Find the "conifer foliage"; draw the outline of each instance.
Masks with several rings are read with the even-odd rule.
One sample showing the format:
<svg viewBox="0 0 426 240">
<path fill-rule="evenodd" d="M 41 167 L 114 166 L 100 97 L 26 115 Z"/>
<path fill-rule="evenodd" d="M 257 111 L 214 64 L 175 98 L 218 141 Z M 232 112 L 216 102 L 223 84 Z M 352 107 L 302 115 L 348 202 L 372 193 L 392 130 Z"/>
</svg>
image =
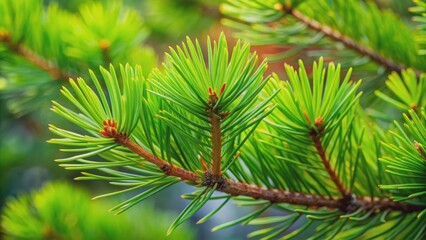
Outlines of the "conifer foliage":
<svg viewBox="0 0 426 240">
<path fill-rule="evenodd" d="M 280 0 L 254 1 L 230 0 L 220 8 L 228 18 L 224 24 L 237 29 L 240 37 L 256 44 L 289 44 L 290 50 L 274 58 L 285 58 L 313 45 L 325 51 L 314 51 L 313 56 L 324 55 L 313 62 L 299 61 L 298 66 L 285 65 L 282 71 L 287 76 L 282 79 L 276 74 L 266 77 L 267 63 L 250 50 L 250 44 L 239 41 L 231 47 L 223 33 L 216 39 L 207 38 L 204 50 L 198 41 L 187 38 L 185 43 L 170 49 L 162 66 L 147 74 L 138 66 L 111 64 L 108 69 L 101 66 L 99 71 L 90 71 L 89 77 L 70 79 L 60 91 L 66 100 L 53 102 L 52 111 L 77 126 L 68 130 L 53 123 L 48 127 L 57 137 L 48 141 L 65 147 L 60 151 L 69 152 L 69 157 L 55 160 L 64 168 L 83 172 L 78 180 L 104 180 L 123 188 L 117 191 L 101 195 L 97 198 L 132 192 L 133 196 L 111 209 L 117 213 L 125 211 L 149 197 L 182 181 L 194 186 L 194 192 L 182 195 L 190 201 L 168 229 L 169 234 L 211 201 L 221 201 L 220 206 L 198 221 L 202 224 L 216 214 L 227 204 L 256 207 L 249 214 L 214 227 L 213 232 L 242 223 L 259 227 L 247 237 L 267 239 L 334 239 L 424 239 L 426 235 L 426 93 L 423 25 L 414 33 L 392 13 L 379 10 L 375 5 L 353 0 Z M 370 90 L 380 101 L 363 103 L 363 89 L 378 86 L 367 82 L 379 81 L 384 75 L 388 79 L 385 85 Z M 417 6 L 411 11 L 425 15 L 425 3 L 416 0 Z M 368 20 L 371 25 L 358 24 L 360 18 Z M 82 54 L 77 48 L 69 53 Z M 273 215 L 267 214 L 269 209 L 275 209 Z M 330 55 L 339 61 L 330 62 Z M 367 76 L 362 82 L 358 76 Z"/>
<path fill-rule="evenodd" d="M 148 218 L 141 219 L 137 223 L 127 216 L 123 215 L 113 217 L 104 209 L 110 204 L 109 202 L 91 201 L 88 193 L 63 182 L 52 182 L 43 187 L 41 190 L 20 196 L 16 199 L 9 199 L 2 215 L 2 226 L 6 235 L 5 239 L 119 239 L 125 236 L 129 239 L 141 239 L 145 238 L 160 239 L 164 237 L 164 232 L 167 228 L 167 224 L 171 222 L 166 214 L 159 212 L 155 213 L 157 221 L 153 222 Z M 170 239 L 194 239 L 193 235 L 186 226 L 175 231 L 173 235 L 169 236 Z M 153 208 L 144 208 L 137 212 L 144 215 L 152 215 Z"/>
<path fill-rule="evenodd" d="M 15 1 L 5 0 L 0 3 L 0 70 L 5 80 L 0 90 L 6 95 L 7 107 L 14 114 L 20 117 L 44 106 L 49 100 L 56 99 L 59 87 L 61 83 L 86 73 L 88 68 L 94 69 L 101 65 L 107 66 L 111 63 L 117 65 L 122 62 L 135 63 L 135 59 L 146 59 L 141 65 L 146 70 L 151 69 L 156 60 L 152 50 L 142 45 L 148 35 L 148 31 L 136 11 L 125 7 L 120 1 L 107 5 L 96 2 L 89 2 L 80 6 L 79 11 L 71 13 L 62 9 L 56 4 L 50 4 L 46 8 L 41 1 L 33 0 L 29 1 L 21 0 Z"/>
<path fill-rule="evenodd" d="M 325 67 L 323 58 L 313 64 L 312 77 L 308 77 L 304 64 L 300 61 L 298 71 L 287 65 L 288 82 L 263 76 L 266 66 L 265 62 L 258 64 L 256 54 L 250 53 L 248 44 L 237 43 L 229 55 L 225 36 L 221 35 L 218 41 L 207 40 L 206 63 L 199 43 L 188 39 L 187 43 L 170 50 L 167 61 L 161 70 L 155 70 L 148 79 L 144 78 L 139 67 L 121 66 L 119 76 L 111 65 L 109 72 L 101 67 L 105 89 L 95 75 L 91 74 L 96 93 L 83 79 L 71 80 L 72 92 L 65 87 L 62 92 L 75 107 L 77 112 L 55 102 L 52 110 L 81 127 L 84 131 L 77 133 L 51 126 L 51 131 L 62 137 L 49 142 L 69 146 L 62 150 L 74 153 L 71 157 L 57 160 L 64 168 L 85 171 L 80 179 L 99 179 L 116 182 L 128 188 L 100 197 L 150 187 L 112 209 L 120 212 L 182 180 L 200 188 L 196 192 L 184 196 L 192 200 L 170 227 L 169 233 L 196 212 L 210 200 L 234 198 L 236 202 L 260 206 L 258 210 L 236 221 L 218 226 L 214 231 L 239 223 L 274 224 L 250 235 L 271 238 L 283 233 L 298 219 L 304 219 L 304 225 L 286 237 L 316 228 L 313 237 L 342 237 L 355 238 L 361 236 L 408 236 L 419 238 L 424 237 L 424 167 L 424 106 L 418 109 L 419 113 L 411 110 L 405 119 L 406 129 L 397 124 L 398 132 L 390 135 L 370 135 L 365 131 L 377 131 L 378 126 L 368 126 L 369 118 L 363 115 L 359 103 L 361 81 L 352 81 L 350 70 L 342 76 L 340 66 L 330 63 Z M 262 218 L 258 216 L 269 208 L 278 208 L 291 215 Z M 388 231 L 389 226 L 397 226 L 402 222 L 406 224 L 405 228 Z M 104 160 L 90 160 L 93 155 L 100 155 Z M 212 195 L 216 191 L 223 192 L 220 196 Z M 212 214 L 201 220 L 206 221 Z"/>
</svg>

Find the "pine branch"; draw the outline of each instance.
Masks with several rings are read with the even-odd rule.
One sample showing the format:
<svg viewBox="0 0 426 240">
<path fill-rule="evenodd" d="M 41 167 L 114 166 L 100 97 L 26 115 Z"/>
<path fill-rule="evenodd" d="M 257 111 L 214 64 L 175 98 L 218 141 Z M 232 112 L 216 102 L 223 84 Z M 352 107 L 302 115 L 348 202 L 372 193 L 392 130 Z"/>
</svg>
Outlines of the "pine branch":
<svg viewBox="0 0 426 240">
<path fill-rule="evenodd" d="M 222 147 L 221 140 L 221 136 L 220 119 L 212 113 L 210 117 L 212 128 L 212 172 L 213 176 L 218 177 L 221 175 L 221 145 Z"/>
<path fill-rule="evenodd" d="M 220 113 L 216 110 L 215 112 L 214 107 L 218 100 L 217 94 L 209 87 L 209 106 L 210 115 L 209 117 L 211 125 L 212 139 L 212 165 L 211 172 L 213 177 L 217 178 L 221 176 L 221 163 L 222 153 L 221 148 L 222 144 L 221 133 L 221 129 L 220 124 L 221 120 Z"/>
<path fill-rule="evenodd" d="M 328 26 L 322 24 L 312 19 L 300 12 L 295 9 L 286 9 L 282 4 L 277 4 L 276 8 L 290 14 L 299 21 L 304 23 L 311 29 L 315 31 L 320 32 L 324 34 L 328 37 L 336 41 L 343 43 L 347 47 L 363 55 L 368 56 L 372 60 L 377 63 L 383 66 L 386 70 L 390 72 L 395 71 L 401 73 L 406 67 L 402 64 L 397 63 L 390 59 L 376 52 L 372 49 L 359 43 L 351 38 Z M 419 75 L 418 70 L 415 74 Z"/>
<path fill-rule="evenodd" d="M 424 189 L 421 181 L 405 184 L 379 185 L 382 189 L 395 189 L 387 195 L 378 191 L 377 185 L 383 182 L 381 172 L 376 172 L 377 148 L 363 148 L 380 139 L 364 138 L 364 131 L 356 121 L 360 95 L 358 91 L 361 82 L 351 82 L 351 69 L 341 78 L 341 68 L 331 63 L 324 69 L 323 59 L 313 65 L 311 82 L 302 61 L 297 72 L 292 66 L 285 66 L 289 81 L 283 82 L 276 78 L 265 79 L 263 75 L 266 69 L 265 63 L 257 69 L 257 55 L 249 53 L 249 46 L 238 42 L 230 56 L 225 36 L 221 35 L 219 42 L 208 40 L 207 60 L 198 42 L 188 39 L 186 44 L 171 50 L 163 71 L 156 69 L 148 80 L 143 77 L 140 66 L 133 70 L 130 66 L 120 67 L 121 79 L 111 65 L 109 72 L 101 67 L 101 73 L 105 81 L 106 89 L 102 87 L 95 74 L 90 73 L 97 92 L 86 84 L 84 80 L 70 81 L 74 94 L 65 87 L 62 92 L 80 112 L 74 111 L 54 102 L 53 111 L 88 131 L 91 136 L 83 135 L 52 126 L 51 131 L 61 137 L 49 142 L 69 146 L 65 151 L 78 153 L 74 156 L 55 160 L 69 170 L 98 169 L 102 174 L 83 173 L 85 180 L 96 179 L 115 181 L 129 188 L 101 196 L 110 196 L 147 187 L 151 188 L 113 208 L 119 212 L 124 211 L 150 196 L 180 181 L 196 186 L 199 190 L 187 196 L 192 200 L 172 225 L 169 232 L 195 213 L 210 200 L 242 196 L 253 204 L 266 205 L 264 209 L 276 203 L 286 203 L 297 205 L 295 211 L 315 220 L 324 220 L 321 224 L 327 226 L 318 230 L 317 239 L 331 229 L 332 221 L 340 224 L 336 232 L 329 235 L 334 236 L 342 229 L 351 229 L 341 234 L 351 234 L 352 226 L 363 231 L 390 213 L 403 221 L 412 221 L 426 211 L 420 197 L 424 191 L 407 192 L 403 189 Z M 244 150 L 244 157 L 234 158 L 249 137 L 264 118 L 268 117 L 265 138 Z M 422 132 L 424 123 L 413 115 L 412 133 Z M 410 176 L 419 159 L 417 153 L 413 162 L 406 165 L 404 171 Z M 386 161 L 401 169 L 401 157 Z M 337 186 L 330 190 L 323 184 L 331 181 Z M 242 219 L 247 222 L 259 215 L 251 214 Z M 399 141 L 413 149 L 413 141 Z M 336 166 L 329 161 L 334 154 L 338 160 Z M 106 160 L 87 160 L 96 155 Z M 222 196 L 212 196 L 215 191 L 224 192 Z M 276 112 L 270 112 L 275 105 L 281 106 Z M 317 174 L 317 170 L 323 171 L 324 167 L 328 174 Z M 220 207 L 208 215 L 203 221 L 218 211 Z M 275 95 L 277 103 L 269 103 Z M 157 121 L 154 117 L 157 113 L 161 119 Z M 342 153 L 332 154 L 338 148 Z M 315 212 L 316 218 L 306 211 Z M 346 223 L 349 218 L 357 222 Z M 270 169 L 271 176 L 264 175 Z M 325 129 L 329 135 L 324 139 Z M 388 145 L 390 150 L 398 148 Z M 401 156 L 406 152 L 398 151 Z"/>
<path fill-rule="evenodd" d="M 125 135 L 117 133 L 114 137 L 116 142 L 127 148 L 136 154 L 159 167 L 166 175 L 178 177 L 185 181 L 195 184 L 201 184 L 205 186 L 213 186 L 217 184 L 217 190 L 235 196 L 242 195 L 252 197 L 256 199 L 262 199 L 267 200 L 273 203 L 288 203 L 307 206 L 308 207 L 326 207 L 332 209 L 338 209 L 344 212 L 350 212 L 362 208 L 366 210 L 376 211 L 378 210 L 382 211 L 387 210 L 402 211 L 407 213 L 412 212 L 417 212 L 424 209 L 420 206 L 412 205 L 403 203 L 395 202 L 389 199 L 378 198 L 358 197 L 353 196 L 349 199 L 345 197 L 341 198 L 328 198 L 321 196 L 307 194 L 287 191 L 279 189 L 271 189 L 240 182 L 233 181 L 222 176 L 218 178 L 211 175 L 207 172 L 204 178 L 192 172 L 173 165 L 161 159 L 150 153 L 134 142 Z"/>
<path fill-rule="evenodd" d="M 350 198 L 351 193 L 348 191 L 340 180 L 336 173 L 330 164 L 330 162 L 326 155 L 325 150 L 321 142 L 320 138 L 322 135 L 322 121 L 323 121 L 321 117 L 319 117 L 315 122 L 315 124 L 320 131 L 320 132 L 315 131 L 315 129 L 311 129 L 310 136 L 319 155 L 324 166 L 332 181 L 334 182 L 342 196 L 345 198 Z"/>
<path fill-rule="evenodd" d="M 58 80 L 63 80 L 67 81 L 74 76 L 53 65 L 52 63 L 40 56 L 30 50 L 23 45 L 18 43 L 14 43 L 11 36 L 9 32 L 4 31 L 0 31 L 0 43 L 3 43 L 9 50 L 22 57 L 28 61 L 35 66 L 48 73 L 53 79 Z"/>
<path fill-rule="evenodd" d="M 115 141 L 126 147 L 143 158 L 159 167 L 166 175 L 171 176 L 175 176 L 180 178 L 184 181 L 188 181 L 194 183 L 200 182 L 200 177 L 194 173 L 178 167 L 174 166 L 150 153 L 129 139 L 127 136 L 119 134 L 115 137 Z"/>
</svg>

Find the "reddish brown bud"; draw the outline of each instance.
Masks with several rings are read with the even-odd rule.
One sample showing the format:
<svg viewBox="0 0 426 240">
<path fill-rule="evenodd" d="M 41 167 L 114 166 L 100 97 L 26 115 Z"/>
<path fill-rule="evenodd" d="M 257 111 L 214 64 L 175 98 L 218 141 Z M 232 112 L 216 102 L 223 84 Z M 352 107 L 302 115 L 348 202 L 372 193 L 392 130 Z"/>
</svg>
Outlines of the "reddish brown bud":
<svg viewBox="0 0 426 240">
<path fill-rule="evenodd" d="M 99 133 L 105 137 L 111 137 L 113 138 L 118 136 L 119 134 L 117 130 L 117 124 L 114 119 L 103 120 L 103 130 L 99 131 Z"/>
<path fill-rule="evenodd" d="M 112 136 L 115 136 L 117 134 L 117 130 L 115 128 L 111 128 L 111 130 L 110 131 Z"/>
<path fill-rule="evenodd" d="M 324 127 L 323 125 L 324 121 L 323 117 L 320 116 L 316 118 L 315 121 L 315 126 L 317 127 L 318 131 L 318 133 L 322 135 L 323 133 L 324 135 Z"/>
<path fill-rule="evenodd" d="M 213 92 L 211 87 L 209 87 L 208 90 L 209 94 L 212 95 L 213 95 Z"/>
<path fill-rule="evenodd" d="M 226 83 L 224 83 L 221 88 L 220 91 L 221 96 L 224 91 L 226 86 Z"/>
<path fill-rule="evenodd" d="M 321 117 L 317 117 L 315 120 L 315 126 L 318 128 L 320 128 L 322 125 L 324 121 L 325 120 Z"/>
</svg>

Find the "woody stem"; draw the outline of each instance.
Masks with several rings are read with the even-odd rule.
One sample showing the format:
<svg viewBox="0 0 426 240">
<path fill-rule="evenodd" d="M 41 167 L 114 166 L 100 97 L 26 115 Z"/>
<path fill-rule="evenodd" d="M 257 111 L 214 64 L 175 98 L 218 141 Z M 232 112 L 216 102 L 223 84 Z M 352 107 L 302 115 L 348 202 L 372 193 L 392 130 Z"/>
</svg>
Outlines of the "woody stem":
<svg viewBox="0 0 426 240">
<path fill-rule="evenodd" d="M 348 191 L 340 180 L 330 163 L 330 162 L 327 156 L 324 148 L 320 140 L 320 137 L 318 133 L 313 130 L 312 130 L 310 134 L 310 136 L 313 142 L 318 154 L 319 155 L 324 166 L 331 179 L 335 184 L 343 197 L 350 197 L 351 193 Z"/>
<path fill-rule="evenodd" d="M 8 32 L 0 30 L 0 44 L 2 43 L 11 51 L 25 59 L 32 64 L 42 70 L 46 72 L 55 80 L 63 80 L 68 81 L 68 79 L 72 77 L 69 73 L 65 72 L 41 56 L 36 54 L 26 47 L 19 43 L 12 42 L 12 36 Z"/>
<path fill-rule="evenodd" d="M 210 117 L 212 137 L 212 163 L 211 172 L 213 177 L 220 177 L 221 175 L 221 159 L 222 161 L 221 150 L 222 143 L 221 134 L 220 121 L 220 117 L 215 115 L 214 113 L 211 113 Z"/>
<path fill-rule="evenodd" d="M 362 55 L 367 56 L 373 61 L 381 65 L 389 71 L 389 72 L 394 71 L 401 73 L 402 70 L 406 68 L 403 64 L 398 63 L 366 46 L 363 45 L 349 37 L 330 27 L 326 25 L 324 25 L 313 19 L 312 19 L 300 12 L 295 9 L 290 9 L 285 11 L 290 13 L 293 17 L 307 25 L 311 29 L 315 31 L 320 32 L 331 39 L 343 43 L 346 47 L 355 51 Z M 416 70 L 416 74 L 419 75 L 419 74 Z"/>
</svg>

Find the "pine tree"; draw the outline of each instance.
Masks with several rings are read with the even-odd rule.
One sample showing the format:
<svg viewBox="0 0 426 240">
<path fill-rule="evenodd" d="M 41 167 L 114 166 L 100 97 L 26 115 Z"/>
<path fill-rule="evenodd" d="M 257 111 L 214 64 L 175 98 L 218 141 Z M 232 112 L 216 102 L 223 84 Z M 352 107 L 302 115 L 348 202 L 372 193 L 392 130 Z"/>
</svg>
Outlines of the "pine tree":
<svg viewBox="0 0 426 240">
<path fill-rule="evenodd" d="M 104 65 L 85 76 L 69 79 L 60 90 L 65 99 L 53 101 L 52 111 L 75 125 L 67 130 L 53 123 L 48 128 L 59 137 L 48 142 L 68 147 L 61 150 L 70 154 L 55 160 L 65 169 L 83 171 L 79 180 L 104 180 L 124 188 L 98 197 L 107 197 L 133 191 L 136 195 L 111 209 L 118 213 L 125 211 L 158 192 L 166 190 L 180 181 L 194 186 L 194 192 L 182 195 L 189 202 L 169 228 L 168 234 L 211 201 L 221 201 L 219 207 L 198 221 L 206 222 L 227 204 L 256 207 L 248 214 L 215 227 L 214 231 L 240 224 L 256 225 L 260 228 L 248 236 L 266 239 L 287 239 L 424 239 L 426 234 L 426 127 L 425 38 L 426 2 L 417 1 L 411 11 L 419 25 L 414 31 L 392 12 L 379 9 L 374 3 L 352 0 L 230 0 L 219 8 L 226 18 L 222 23 L 238 30 L 237 38 L 245 39 L 230 47 L 224 33 L 217 39 L 207 39 L 205 46 L 198 41 L 187 38 L 185 43 L 170 48 L 162 65 L 148 73 L 147 68 L 136 65 L 130 54 L 136 43 L 124 51 L 118 51 L 111 65 L 102 51 L 105 41 L 97 41 L 97 55 L 80 46 L 88 41 L 82 39 L 50 46 L 71 49 L 64 52 L 88 61 L 84 66 Z M 53 53 L 53 49 L 38 49 L 37 53 L 44 56 L 55 56 L 54 68 L 46 68 L 35 55 L 22 50 L 24 42 L 34 49 L 42 46 L 32 42 L 26 43 L 19 34 L 41 30 L 27 28 L 29 22 L 3 21 L 10 25 L 1 26 L 0 39 L 6 49 L 27 59 L 44 72 L 41 79 L 69 77 L 63 72 L 77 68 Z M 299 61 L 296 67 L 286 64 L 281 72 L 266 77 L 267 61 L 251 51 L 249 43 L 259 45 L 272 44 L 285 45 L 287 50 L 270 58 L 275 60 L 306 53 L 317 59 L 312 64 Z M 5 4 L 0 10 L 4 19 L 14 16 Z M 99 21 L 94 21 L 93 29 L 103 29 Z M 276 209 L 273 216 L 262 215 L 270 209 Z M 111 23 L 106 22 L 104 28 L 109 28 Z"/>
</svg>

